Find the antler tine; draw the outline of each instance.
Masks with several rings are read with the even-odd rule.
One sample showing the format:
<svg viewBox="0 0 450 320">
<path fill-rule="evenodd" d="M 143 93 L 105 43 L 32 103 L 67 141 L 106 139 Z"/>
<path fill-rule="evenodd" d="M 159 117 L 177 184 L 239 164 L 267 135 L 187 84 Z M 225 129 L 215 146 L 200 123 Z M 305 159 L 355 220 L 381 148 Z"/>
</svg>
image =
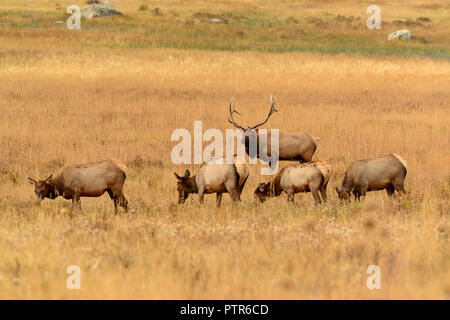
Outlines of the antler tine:
<svg viewBox="0 0 450 320">
<path fill-rule="evenodd" d="M 272 95 L 271 93 L 270 97 L 272 105 L 271 106 L 271 111 L 273 108 L 274 112 L 275 112 L 279 111 L 275 109 L 275 103 Z"/>
<path fill-rule="evenodd" d="M 249 129 L 254 129 L 260 126 L 265 124 L 273 113 L 278 111 L 275 108 L 275 103 L 272 95 L 270 95 L 271 103 L 271 108 L 269 112 L 269 113 L 264 121 L 252 127 L 249 127 Z"/>
<path fill-rule="evenodd" d="M 229 107 L 230 117 L 228 120 L 231 124 L 237 128 L 241 129 L 241 130 L 245 131 L 245 129 L 237 123 L 234 119 L 233 114 L 235 113 L 239 115 L 239 113 L 240 112 L 236 111 L 235 106 L 232 106 L 232 102 L 234 98 L 233 96 L 230 101 Z"/>
<path fill-rule="evenodd" d="M 235 104 L 232 106 L 232 103 L 234 99 L 234 96 L 233 96 L 230 101 L 230 112 L 233 111 L 231 112 L 238 114 L 239 116 L 240 114 L 235 108 Z M 232 108 L 232 109 L 231 111 L 231 106 Z"/>
</svg>

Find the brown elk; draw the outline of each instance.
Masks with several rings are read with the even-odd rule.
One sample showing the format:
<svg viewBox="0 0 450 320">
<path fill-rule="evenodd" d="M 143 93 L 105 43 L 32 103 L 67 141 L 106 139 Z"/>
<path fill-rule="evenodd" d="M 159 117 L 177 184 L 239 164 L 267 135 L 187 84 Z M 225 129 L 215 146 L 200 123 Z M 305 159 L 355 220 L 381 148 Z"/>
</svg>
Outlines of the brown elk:
<svg viewBox="0 0 450 320">
<path fill-rule="evenodd" d="M 316 203 L 327 202 L 327 197 L 326 190 L 331 174 L 331 168 L 329 164 L 324 161 L 314 161 L 307 164 L 293 164 L 283 167 L 274 179 L 267 183 L 260 183 L 254 193 L 254 197 L 261 202 L 265 201 L 267 197 L 273 197 L 278 196 L 284 191 L 288 196 L 287 200 L 293 202 L 294 202 L 294 194 L 301 192 L 311 192 Z"/>
<path fill-rule="evenodd" d="M 391 154 L 383 157 L 372 159 L 355 161 L 350 164 L 346 171 L 340 188 L 336 188 L 339 199 L 350 200 L 351 193 L 359 201 L 361 196 L 365 197 L 367 191 L 374 191 L 386 189 L 387 195 L 390 197 L 394 195 L 395 191 L 399 193 L 405 193 L 404 182 L 407 172 L 407 162 L 397 154 Z"/>
<path fill-rule="evenodd" d="M 191 176 L 189 170 L 186 171 L 183 177 L 174 172 L 175 177 L 177 178 L 178 201 L 179 204 L 183 204 L 190 194 L 199 193 L 199 204 L 203 204 L 204 194 L 216 193 L 216 206 L 220 207 L 223 193 L 229 193 L 233 201 L 240 201 L 241 194 L 249 175 L 249 170 L 248 165 L 233 163 L 229 164 L 225 163 L 221 164 L 212 162 L 207 163 L 203 163 L 196 175 Z"/>
<path fill-rule="evenodd" d="M 246 129 L 238 124 L 234 119 L 233 114 L 239 114 L 232 104 L 233 98 L 230 100 L 229 109 L 229 117 L 228 121 L 235 127 L 245 132 L 243 142 L 245 146 L 246 153 L 252 158 L 255 156 L 259 158 L 261 157 L 261 148 L 265 149 L 268 158 L 261 159 L 271 163 L 271 131 L 264 133 L 260 132 L 258 128 L 266 123 L 272 114 L 276 112 L 274 99 L 271 94 L 271 105 L 270 110 L 265 120 L 251 127 L 249 125 Z M 308 133 L 287 133 L 279 132 L 279 141 L 278 160 L 287 160 L 298 161 L 301 163 L 310 162 L 317 147 L 318 138 L 312 138 Z M 256 150 L 250 150 L 251 139 L 256 139 Z M 260 141 L 266 141 L 268 147 L 260 146 Z"/>
<path fill-rule="evenodd" d="M 72 204 L 77 204 L 81 208 L 80 197 L 98 197 L 107 192 L 114 202 L 115 212 L 117 214 L 117 204 L 121 206 L 127 211 L 128 202 L 123 193 L 123 187 L 126 177 L 125 171 L 128 168 L 117 159 L 112 158 L 100 162 L 71 166 L 66 168 L 54 179 L 51 175 L 44 180 L 37 181 L 29 177 L 29 182 L 35 186 L 35 192 L 37 197 L 41 199 L 47 198 L 54 199 L 60 196 L 66 199 L 72 199 Z"/>
</svg>

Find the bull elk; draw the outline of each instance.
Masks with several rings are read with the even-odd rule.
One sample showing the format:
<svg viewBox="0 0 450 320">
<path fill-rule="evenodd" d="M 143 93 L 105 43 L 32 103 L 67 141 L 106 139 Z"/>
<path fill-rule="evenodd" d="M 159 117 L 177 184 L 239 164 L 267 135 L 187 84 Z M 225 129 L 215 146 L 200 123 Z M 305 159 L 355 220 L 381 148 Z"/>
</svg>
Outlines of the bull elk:
<svg viewBox="0 0 450 320">
<path fill-rule="evenodd" d="M 186 171 L 183 177 L 174 172 L 174 174 L 177 180 L 178 202 L 179 204 L 183 204 L 190 194 L 199 194 L 199 200 L 200 204 L 203 204 L 204 194 L 216 193 L 216 206 L 220 207 L 223 193 L 229 193 L 233 201 L 240 201 L 240 197 L 248 177 L 249 173 L 249 167 L 245 164 L 239 164 L 235 163 L 227 164 L 226 163 L 220 164 L 212 162 L 208 163 L 204 162 L 195 176 L 191 176 L 189 170 Z"/>
<path fill-rule="evenodd" d="M 54 199 L 60 196 L 66 199 L 72 199 L 72 204 L 77 204 L 81 208 L 80 197 L 98 197 L 107 192 L 112 200 L 114 201 L 115 213 L 117 213 L 117 204 L 121 206 L 127 211 L 128 202 L 123 193 L 123 187 L 126 177 L 126 166 L 116 159 L 112 158 L 100 162 L 70 166 L 66 168 L 55 178 L 51 175 L 46 179 L 37 181 L 30 177 L 28 178 L 30 183 L 34 184 L 36 196 L 41 199 L 47 198 Z"/>
<path fill-rule="evenodd" d="M 355 161 L 350 164 L 346 171 L 340 188 L 336 188 L 339 199 L 350 200 L 351 193 L 359 201 L 361 196 L 365 197 L 367 191 L 386 190 L 388 196 L 392 197 L 396 191 L 399 193 L 405 193 L 404 182 L 407 172 L 407 163 L 403 158 L 396 154 L 390 154 L 379 158 Z"/>
<path fill-rule="evenodd" d="M 254 197 L 261 202 L 265 201 L 267 197 L 274 197 L 278 196 L 284 191 L 288 196 L 287 200 L 294 203 L 294 194 L 301 192 L 311 192 L 316 203 L 327 202 L 327 197 L 326 190 L 331 174 L 331 168 L 329 164 L 324 161 L 314 161 L 307 164 L 291 164 L 282 168 L 275 178 L 271 181 L 267 183 L 260 183 L 254 193 Z"/>
<path fill-rule="evenodd" d="M 310 162 L 317 147 L 318 138 L 314 139 L 308 133 L 287 133 L 279 132 L 279 152 L 278 156 L 279 160 L 285 160 L 298 161 L 301 163 Z M 250 149 L 250 138 L 256 138 L 256 144 L 257 148 L 256 153 L 256 157 L 260 158 L 260 141 L 266 141 L 267 145 L 266 152 L 269 160 L 271 157 L 271 132 L 263 133 L 259 131 L 258 127 L 265 125 L 273 113 L 278 112 L 275 108 L 275 103 L 272 95 L 270 95 L 271 103 L 270 110 L 265 120 L 253 126 L 248 126 L 246 129 L 237 123 L 232 115 L 239 114 L 232 104 L 233 98 L 230 100 L 229 109 L 229 117 L 228 121 L 235 127 L 243 131 L 244 133 L 244 142 L 246 153 L 251 157 L 252 157 Z"/>
</svg>

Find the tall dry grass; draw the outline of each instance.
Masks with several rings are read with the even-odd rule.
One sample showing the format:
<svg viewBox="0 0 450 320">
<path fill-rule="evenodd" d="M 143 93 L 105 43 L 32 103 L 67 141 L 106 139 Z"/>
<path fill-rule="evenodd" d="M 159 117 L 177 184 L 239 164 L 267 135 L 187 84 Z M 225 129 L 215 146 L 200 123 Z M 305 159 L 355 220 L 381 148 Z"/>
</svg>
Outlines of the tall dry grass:
<svg viewBox="0 0 450 320">
<path fill-rule="evenodd" d="M 413 59 L 334 57 L 300 54 L 217 53 L 167 50 L 69 51 L 49 46 L 45 52 L 24 50 L 17 42 L 18 51 L 3 55 L 1 60 L 0 123 L 2 177 L 0 185 L 0 293 L 4 298 L 448 298 L 450 290 L 448 253 L 449 150 L 448 62 Z M 233 209 L 226 195 L 221 210 L 214 209 L 214 196 L 207 196 L 204 208 L 199 207 L 195 198 L 182 207 L 176 205 L 176 183 L 172 171 L 184 172 L 185 166 L 175 166 L 170 162 L 171 132 L 176 128 L 193 129 L 193 120 L 203 120 L 203 128 L 227 129 L 227 101 L 234 94 L 242 123 L 252 123 L 264 117 L 269 105 L 269 92 L 275 96 L 279 112 L 271 118 L 268 127 L 291 131 L 304 131 L 321 138 L 316 157 L 330 162 L 334 170 L 328 192 L 331 199 L 329 205 L 314 207 L 310 194 L 296 195 L 297 206 L 288 206 L 284 195 L 261 206 L 253 204 L 252 193 L 258 182 L 265 179 L 254 166 L 243 196 L 243 203 Z M 66 165 L 104 159 L 113 155 L 130 166 L 125 189 L 132 211 L 115 217 L 108 196 L 98 199 L 83 199 L 84 213 L 72 211 L 69 203 L 61 199 L 36 204 L 27 176 L 42 177 L 58 172 Z M 392 152 L 400 153 L 409 163 L 406 187 L 410 191 L 406 199 L 390 201 L 383 192 L 371 193 L 363 204 L 340 206 L 333 192 L 349 162 L 356 159 L 379 156 Z M 66 267 L 73 263 L 82 268 L 82 291 L 70 291 L 65 287 Z M 365 287 L 366 269 L 371 264 L 380 265 L 382 272 L 382 290 L 372 292 Z"/>
</svg>

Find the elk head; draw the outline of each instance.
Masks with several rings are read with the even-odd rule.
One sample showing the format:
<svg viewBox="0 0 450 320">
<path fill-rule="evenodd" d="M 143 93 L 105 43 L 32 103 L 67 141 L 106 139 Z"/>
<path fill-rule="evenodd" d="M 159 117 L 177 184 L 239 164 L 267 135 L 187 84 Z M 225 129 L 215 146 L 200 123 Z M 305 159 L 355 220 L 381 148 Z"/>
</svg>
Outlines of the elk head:
<svg viewBox="0 0 450 320">
<path fill-rule="evenodd" d="M 50 176 L 43 180 L 41 180 L 37 181 L 30 177 L 28 179 L 30 183 L 30 184 L 34 184 L 35 188 L 36 198 L 41 199 L 48 198 L 53 199 L 56 197 L 55 190 L 54 186 L 52 186 L 49 184 L 52 178 L 52 174 Z"/>
<path fill-rule="evenodd" d="M 335 189 L 337 193 L 339 199 L 342 200 L 350 200 L 350 193 L 342 188 L 340 188 L 336 187 Z"/>
<path fill-rule="evenodd" d="M 267 198 L 271 196 L 271 187 L 270 182 L 266 183 L 260 183 L 254 192 L 254 198 L 260 202 L 262 203 L 266 201 L 266 197 Z"/>
<path fill-rule="evenodd" d="M 174 171 L 174 174 L 177 180 L 178 202 L 179 204 L 183 204 L 188 197 L 190 193 L 195 193 L 197 192 L 197 188 L 195 180 L 195 177 L 190 177 L 190 171 L 186 169 L 184 176 L 180 176 L 176 173 Z"/>
</svg>

